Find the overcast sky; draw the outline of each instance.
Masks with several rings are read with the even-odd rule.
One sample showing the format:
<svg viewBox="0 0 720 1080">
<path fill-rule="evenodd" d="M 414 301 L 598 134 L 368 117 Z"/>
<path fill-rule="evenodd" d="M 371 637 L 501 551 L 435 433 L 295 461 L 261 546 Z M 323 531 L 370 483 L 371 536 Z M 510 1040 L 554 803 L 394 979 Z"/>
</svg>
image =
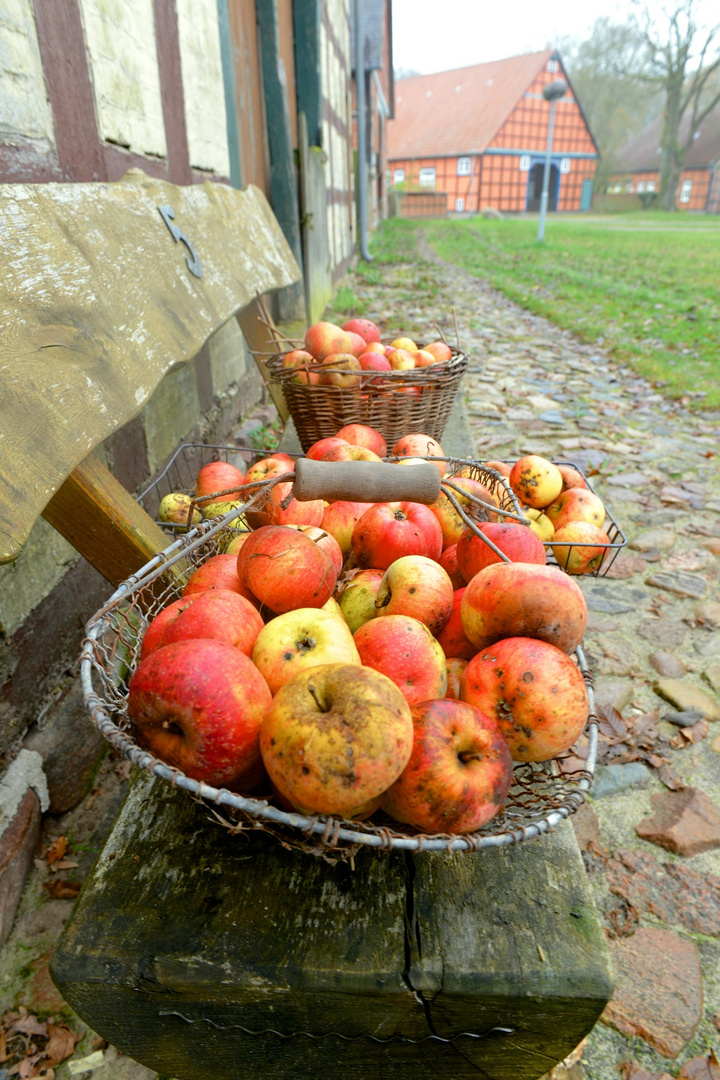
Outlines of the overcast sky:
<svg viewBox="0 0 720 1080">
<path fill-rule="evenodd" d="M 607 15 L 612 21 L 626 22 L 631 8 L 631 0 L 392 0 L 393 28 L 393 58 L 395 68 L 409 68 L 425 74 L 481 63 L 527 52 L 540 51 L 554 44 L 559 37 L 587 37 L 595 19 Z M 717 0 L 699 0 L 700 9 L 717 12 Z M 660 15 L 665 4 L 660 0 L 648 0 L 648 8 Z"/>
</svg>

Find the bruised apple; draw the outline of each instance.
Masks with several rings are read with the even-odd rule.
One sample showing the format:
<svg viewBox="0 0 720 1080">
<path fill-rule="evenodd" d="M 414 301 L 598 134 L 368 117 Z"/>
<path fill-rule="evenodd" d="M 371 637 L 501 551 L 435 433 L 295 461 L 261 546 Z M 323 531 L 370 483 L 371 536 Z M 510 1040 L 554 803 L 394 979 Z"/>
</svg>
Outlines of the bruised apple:
<svg viewBox="0 0 720 1080">
<path fill-rule="evenodd" d="M 578 667 L 566 653 L 549 643 L 526 637 L 507 637 L 482 650 L 469 662 L 462 679 L 461 694 L 463 699 L 496 719 L 515 761 L 536 762 L 548 760 L 572 746 L 587 722 L 589 707 L 585 681 Z"/>
<path fill-rule="evenodd" d="M 261 722 L 271 704 L 272 698 L 265 680 L 249 658 L 233 646 L 216 640 L 196 639 L 181 641 L 160 647 L 140 662 L 130 682 L 128 701 L 128 713 L 138 745 L 192 778 L 219 787 L 232 785 L 235 790 L 243 790 L 245 777 L 248 789 L 255 783 L 260 755 L 258 736 Z"/>
<path fill-rule="evenodd" d="M 250 467 L 246 475 L 246 484 L 260 483 L 279 475 L 294 471 L 294 460 L 288 456 L 277 454 L 259 460 Z"/>
<path fill-rule="evenodd" d="M 502 552 L 511 562 L 521 562 L 544 565 L 546 561 L 546 553 L 542 542 L 533 530 L 527 526 L 517 523 L 500 523 L 486 522 L 477 524 L 478 530 Z M 487 543 L 467 526 L 457 542 L 457 559 L 458 567 L 466 582 L 470 581 L 478 572 L 489 565 L 503 561 L 500 555 Z"/>
<path fill-rule="evenodd" d="M 467 637 L 479 650 L 504 637 L 530 637 L 547 641 L 567 653 L 572 652 L 582 641 L 587 619 L 587 608 L 584 596 L 576 582 L 554 566 L 515 562 L 499 562 L 486 567 L 474 576 L 468 584 L 461 603 L 461 619 Z"/>
<path fill-rule="evenodd" d="M 607 534 L 597 526 L 587 521 L 571 521 L 556 531 L 551 548 L 558 565 L 569 574 L 576 575 L 595 572 L 599 569 L 609 549 L 609 540 Z"/>
<path fill-rule="evenodd" d="M 380 342 L 380 330 L 376 324 L 369 319 L 359 318 L 354 318 L 349 320 L 342 325 L 342 330 L 350 332 L 359 335 L 369 344 L 373 342 Z"/>
<path fill-rule="evenodd" d="M 332 595 L 337 577 L 333 563 L 329 555 L 303 533 L 286 527 L 270 525 L 256 530 L 240 549 L 237 558 L 237 569 L 240 579 L 246 587 L 275 613 L 280 614 L 301 607 L 322 607 Z"/>
<path fill-rule="evenodd" d="M 366 622 L 375 617 L 377 613 L 376 602 L 378 592 L 384 577 L 383 570 L 367 569 L 354 572 L 352 579 L 345 585 L 339 599 L 339 605 L 344 619 L 353 634 Z"/>
<path fill-rule="evenodd" d="M 379 588 L 375 605 L 377 616 L 406 615 L 417 619 L 426 625 L 434 636 L 447 624 L 453 604 L 453 587 L 448 575 L 438 562 L 423 556 L 409 555 L 395 560 L 386 571 Z"/>
<path fill-rule="evenodd" d="M 412 617 L 393 615 L 369 620 L 356 631 L 354 639 L 362 664 L 386 675 L 396 684 L 411 704 L 431 698 L 444 697 L 447 689 L 447 674 L 445 657 L 441 647 L 425 625 Z"/>
<path fill-rule="evenodd" d="M 337 575 L 339 576 L 342 570 L 343 564 L 343 554 L 338 543 L 332 535 L 321 527 L 310 526 L 306 525 L 292 525 L 290 527 L 302 532 L 307 536 L 329 555 L 333 563 Z"/>
<path fill-rule="evenodd" d="M 442 551 L 442 529 L 430 508 L 422 504 L 409 502 L 375 503 L 359 519 L 353 532 L 351 543 L 352 551 L 359 565 L 386 570 L 396 559 L 406 555 L 422 555 L 437 561 Z"/>
<path fill-rule="evenodd" d="M 309 385 L 316 385 L 320 382 L 317 362 L 313 356 L 305 350 L 297 349 L 284 354 L 281 365 L 285 369 L 292 369 L 296 373 L 291 377 L 291 381 Z"/>
<path fill-rule="evenodd" d="M 461 695 L 461 687 L 462 677 L 469 661 L 454 657 L 447 658 L 447 685 L 446 698 L 460 699 Z"/>
<path fill-rule="evenodd" d="M 381 806 L 386 813 L 397 821 L 409 824 L 426 833 L 464 834 L 475 831 L 492 818 L 503 806 L 512 782 L 512 761 L 508 747 L 494 719 L 466 702 L 446 698 L 421 702 L 412 707 L 414 737 L 410 759 L 400 776 L 381 797 Z"/>
<path fill-rule="evenodd" d="M 317 608 L 299 608 L 285 613 L 270 621 L 259 633 L 252 652 L 252 660 L 265 679 L 273 696 L 286 683 L 296 675 L 312 667 L 328 663 L 360 664 L 360 658 L 351 633 L 342 617 Z"/>
<path fill-rule="evenodd" d="M 588 486 L 586 481 L 579 469 L 570 464 L 558 464 L 557 467 L 560 472 L 563 479 L 563 490 L 571 488 L 587 488 Z"/>
<path fill-rule="evenodd" d="M 539 455 L 526 455 L 515 462 L 510 471 L 509 478 L 510 486 L 521 501 L 531 507 L 541 509 L 550 505 L 561 492 L 563 485 L 563 478 L 557 466 Z"/>
<path fill-rule="evenodd" d="M 402 772 L 410 756 L 413 740 L 413 725 L 409 705 L 392 681 L 376 671 L 358 665 L 333 663 L 312 668 L 300 674 L 280 688 L 264 717 L 259 740 L 264 764 L 273 783 L 295 808 L 302 812 L 353 817 L 392 784 Z"/>
<path fill-rule="evenodd" d="M 202 518 L 198 510 L 193 507 L 191 512 L 192 497 L 181 492 L 172 492 L 162 497 L 157 511 L 159 520 L 168 523 L 185 526 L 199 524 Z"/>
<path fill-rule="evenodd" d="M 362 379 L 362 371 L 358 359 L 350 353 L 337 353 L 325 357 L 320 373 L 320 384 L 326 386 L 333 386 L 343 389 L 350 389 L 360 386 Z"/>
<path fill-rule="evenodd" d="M 606 517 L 604 503 L 595 493 L 588 489 L 580 488 L 569 488 L 561 493 L 553 503 L 545 509 L 545 513 L 553 524 L 555 531 L 560 530 L 571 521 L 586 521 L 602 529 Z"/>
</svg>

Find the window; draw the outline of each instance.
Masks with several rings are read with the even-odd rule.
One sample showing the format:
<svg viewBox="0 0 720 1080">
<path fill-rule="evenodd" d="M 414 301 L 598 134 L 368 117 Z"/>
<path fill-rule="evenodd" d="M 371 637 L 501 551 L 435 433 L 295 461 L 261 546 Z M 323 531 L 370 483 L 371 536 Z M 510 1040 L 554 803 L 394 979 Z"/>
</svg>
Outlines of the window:
<svg viewBox="0 0 720 1080">
<path fill-rule="evenodd" d="M 552 59 L 547 62 L 547 71 L 551 73 L 556 73 L 559 69 L 559 64 L 557 60 Z"/>
<path fill-rule="evenodd" d="M 462 157 L 457 159 L 457 176 L 463 176 L 470 175 L 471 169 L 471 161 L 470 157 Z"/>
<path fill-rule="evenodd" d="M 690 200 L 692 189 L 692 180 L 684 180 L 682 183 L 680 198 L 680 202 L 685 203 L 689 202 Z"/>
<path fill-rule="evenodd" d="M 638 194 L 644 193 L 645 191 L 646 185 L 645 181 L 640 180 L 637 184 L 636 190 Z"/>
<path fill-rule="evenodd" d="M 405 181 L 405 169 L 395 169 L 393 173 L 393 184 L 399 184 Z"/>
<path fill-rule="evenodd" d="M 455 201 L 455 212 L 464 212 L 464 198 L 458 197 Z"/>
<path fill-rule="evenodd" d="M 625 181 L 625 193 L 633 193 L 633 181 L 634 180 L 630 179 Z"/>
<path fill-rule="evenodd" d="M 655 181 L 651 180 L 648 180 L 646 186 L 646 190 L 649 192 L 654 192 L 656 189 Z"/>
<path fill-rule="evenodd" d="M 613 193 L 620 193 L 622 189 L 622 185 L 618 182 L 616 182 L 613 187 L 612 189 Z"/>
<path fill-rule="evenodd" d="M 571 158 L 562 158 L 560 164 L 560 171 L 562 174 L 566 174 L 570 173 L 571 167 Z"/>
<path fill-rule="evenodd" d="M 519 160 L 519 170 L 522 172 L 528 172 L 530 169 L 530 155 L 522 155 Z"/>
<path fill-rule="evenodd" d="M 434 188 L 436 179 L 436 169 L 427 167 L 425 168 L 421 168 L 419 172 L 419 187 Z"/>
</svg>

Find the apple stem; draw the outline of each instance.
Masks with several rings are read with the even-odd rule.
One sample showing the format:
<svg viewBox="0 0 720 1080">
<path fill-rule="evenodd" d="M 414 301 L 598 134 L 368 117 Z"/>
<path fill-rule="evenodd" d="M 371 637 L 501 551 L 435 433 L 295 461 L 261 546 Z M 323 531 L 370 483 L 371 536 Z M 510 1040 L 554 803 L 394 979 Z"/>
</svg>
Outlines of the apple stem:
<svg viewBox="0 0 720 1080">
<path fill-rule="evenodd" d="M 482 760 L 484 754 L 478 753 L 463 752 L 458 754 L 458 758 L 463 764 L 467 764 L 471 761 L 476 760 Z"/>
<path fill-rule="evenodd" d="M 321 712 L 325 713 L 330 711 L 330 705 L 326 704 L 324 701 L 319 698 L 315 687 L 310 685 L 309 690 L 311 695 L 315 701 L 318 708 Z"/>
</svg>

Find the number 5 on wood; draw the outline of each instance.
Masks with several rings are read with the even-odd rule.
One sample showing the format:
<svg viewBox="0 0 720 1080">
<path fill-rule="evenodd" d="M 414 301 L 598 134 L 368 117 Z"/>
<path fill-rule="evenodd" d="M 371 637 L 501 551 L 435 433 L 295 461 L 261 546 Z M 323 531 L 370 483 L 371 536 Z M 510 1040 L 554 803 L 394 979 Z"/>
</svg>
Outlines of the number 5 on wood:
<svg viewBox="0 0 720 1080">
<path fill-rule="evenodd" d="M 202 270 L 200 260 L 191 243 L 179 227 L 173 223 L 175 215 L 171 206 L 167 204 L 158 206 L 159 212 L 166 224 L 171 234 L 176 242 L 181 241 L 185 244 L 192 258 L 186 256 L 186 261 L 188 268 L 193 275 L 200 279 L 202 278 Z"/>
</svg>

